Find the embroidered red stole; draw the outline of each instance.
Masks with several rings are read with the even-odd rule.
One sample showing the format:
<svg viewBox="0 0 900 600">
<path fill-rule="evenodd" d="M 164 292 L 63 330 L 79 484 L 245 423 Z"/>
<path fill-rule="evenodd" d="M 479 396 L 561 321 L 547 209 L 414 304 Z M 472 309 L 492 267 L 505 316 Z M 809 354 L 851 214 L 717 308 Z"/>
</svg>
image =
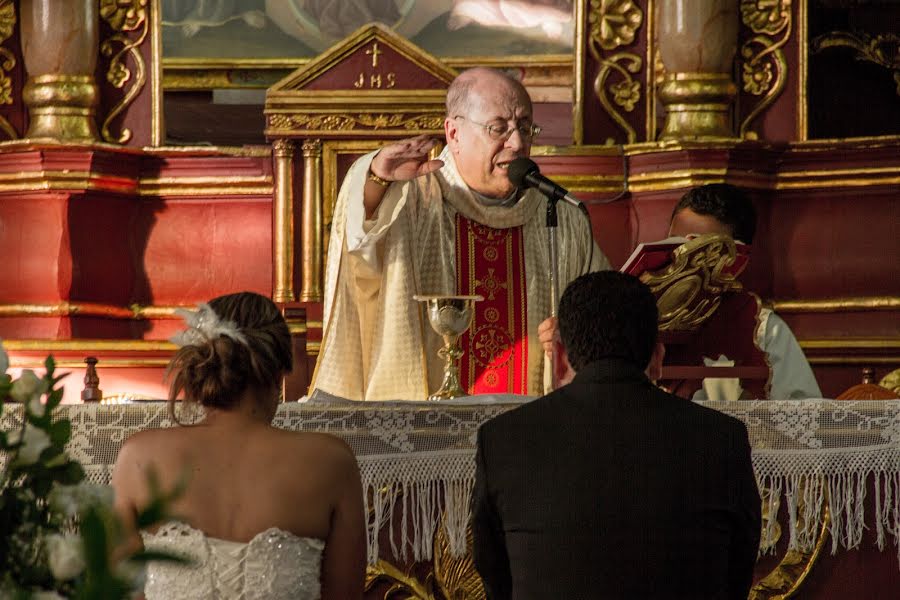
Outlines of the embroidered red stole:
<svg viewBox="0 0 900 600">
<path fill-rule="evenodd" d="M 460 363 L 460 380 L 462 387 L 472 394 L 508 393 L 527 394 L 527 299 L 522 226 L 496 230 L 456 214 L 456 257 L 457 293 L 461 295 L 481 295 L 485 300 L 476 302 L 472 326 L 460 337 L 460 347 L 464 353 Z"/>
</svg>

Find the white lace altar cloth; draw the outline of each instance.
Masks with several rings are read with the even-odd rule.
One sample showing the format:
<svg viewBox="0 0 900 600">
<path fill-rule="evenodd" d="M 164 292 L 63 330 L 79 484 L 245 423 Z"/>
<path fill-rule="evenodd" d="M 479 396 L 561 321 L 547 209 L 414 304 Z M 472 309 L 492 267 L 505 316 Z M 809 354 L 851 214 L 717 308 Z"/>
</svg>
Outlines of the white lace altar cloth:
<svg viewBox="0 0 900 600">
<path fill-rule="evenodd" d="M 777 507 L 784 501 L 789 518 L 789 548 L 810 552 L 825 518 L 823 508 L 829 508 L 833 551 L 858 547 L 865 528 L 875 528 L 880 549 L 891 542 L 900 554 L 900 401 L 768 400 L 702 404 L 737 417 L 747 425 L 753 450 L 753 465 L 761 488 L 770 489 L 768 514 L 777 514 Z M 290 430 L 328 432 L 344 439 L 353 449 L 360 465 L 368 521 L 368 560 L 374 564 L 379 552 L 378 531 L 390 525 L 389 545 L 394 558 L 430 559 L 434 534 L 439 522 L 446 530 L 454 556 L 465 553 L 465 531 L 469 516 L 468 500 L 474 483 L 474 454 L 477 427 L 485 421 L 519 405 L 479 396 L 479 403 L 374 402 L 370 403 L 287 403 L 280 405 L 274 424 Z M 163 401 L 118 405 L 65 405 L 58 412 L 72 421 L 72 436 L 67 449 L 82 463 L 91 482 L 107 483 L 119 448 L 126 438 L 141 429 L 172 426 Z M 21 421 L 21 407 L 6 407 L 0 419 L 0 429 L 7 431 Z M 772 550 L 778 536 L 773 519 L 763 531 L 762 550 Z M 864 514 L 866 488 L 875 490 L 874 514 Z"/>
</svg>

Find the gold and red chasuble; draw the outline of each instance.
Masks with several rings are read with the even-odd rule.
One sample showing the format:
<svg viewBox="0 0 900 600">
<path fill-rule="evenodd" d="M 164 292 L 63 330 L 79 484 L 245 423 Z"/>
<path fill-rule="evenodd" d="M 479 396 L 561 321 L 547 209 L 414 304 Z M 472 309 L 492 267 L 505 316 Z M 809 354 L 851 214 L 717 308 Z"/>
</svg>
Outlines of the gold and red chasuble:
<svg viewBox="0 0 900 600">
<path fill-rule="evenodd" d="M 527 394 L 527 307 L 523 233 L 521 226 L 505 229 L 494 229 L 470 220 L 457 213 L 456 222 L 456 259 L 457 293 L 461 295 L 481 295 L 485 300 L 476 302 L 472 326 L 460 337 L 460 347 L 465 352 L 460 362 L 460 384 L 470 394 L 511 393 Z"/>
</svg>

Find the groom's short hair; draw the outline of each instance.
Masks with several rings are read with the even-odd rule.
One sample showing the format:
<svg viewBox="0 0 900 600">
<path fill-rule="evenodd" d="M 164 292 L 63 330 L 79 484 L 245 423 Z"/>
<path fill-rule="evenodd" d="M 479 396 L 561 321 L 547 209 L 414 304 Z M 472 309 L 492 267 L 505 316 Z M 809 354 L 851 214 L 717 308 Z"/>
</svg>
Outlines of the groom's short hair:
<svg viewBox="0 0 900 600">
<path fill-rule="evenodd" d="M 655 297 L 647 286 L 634 276 L 614 271 L 601 271 L 580 276 L 567 287 L 560 301 L 558 318 L 561 340 L 566 350 L 569 362 L 576 372 L 589 363 L 606 358 L 620 358 L 641 369 L 645 369 L 649 363 L 657 339 L 658 329 L 658 311 Z"/>
</svg>

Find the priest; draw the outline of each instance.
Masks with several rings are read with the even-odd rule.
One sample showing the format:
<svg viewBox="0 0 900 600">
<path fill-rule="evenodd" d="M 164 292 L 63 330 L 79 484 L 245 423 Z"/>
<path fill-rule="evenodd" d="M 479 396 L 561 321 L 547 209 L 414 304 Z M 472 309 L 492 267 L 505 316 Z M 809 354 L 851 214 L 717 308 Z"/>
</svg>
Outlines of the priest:
<svg viewBox="0 0 900 600">
<path fill-rule="evenodd" d="M 448 88 L 445 125 L 446 147 L 436 160 L 428 157 L 436 142 L 423 135 L 395 143 L 358 159 L 349 170 L 336 202 L 326 275 L 323 338 L 311 389 L 354 400 L 423 399 L 440 386 L 444 363 L 436 356 L 442 342 L 430 327 L 413 295 L 480 295 L 472 325 L 460 340 L 464 355 L 460 364 L 461 385 L 471 394 L 487 393 L 544 394 L 549 382 L 537 329 L 551 315 L 550 251 L 546 226 L 546 199 L 537 191 L 518 189 L 509 181 L 508 167 L 515 158 L 527 157 L 540 127 L 534 123 L 531 100 L 521 83 L 497 70 L 476 67 L 460 74 Z M 609 268 L 609 262 L 594 242 L 589 221 L 578 209 L 561 202 L 558 207 L 559 289 L 583 273 Z"/>
</svg>

